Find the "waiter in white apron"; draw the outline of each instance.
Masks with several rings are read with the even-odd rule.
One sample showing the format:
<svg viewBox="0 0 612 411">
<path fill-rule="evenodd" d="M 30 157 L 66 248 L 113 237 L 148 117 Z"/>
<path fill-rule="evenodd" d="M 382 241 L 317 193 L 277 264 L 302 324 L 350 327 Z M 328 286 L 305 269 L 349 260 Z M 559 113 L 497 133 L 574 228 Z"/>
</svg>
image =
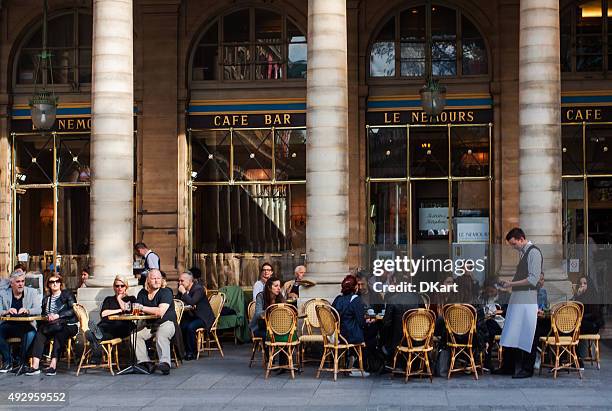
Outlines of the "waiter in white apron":
<svg viewBox="0 0 612 411">
<path fill-rule="evenodd" d="M 543 257 L 540 249 L 527 240 L 524 231 L 519 228 L 512 228 L 506 236 L 506 240 L 510 246 L 519 251 L 520 260 L 512 281 L 502 281 L 502 287 L 507 288 L 513 288 L 506 314 L 504 327 L 502 331 L 500 344 L 509 355 L 504 355 L 504 363 L 512 358 L 514 362 L 514 370 L 512 370 L 512 360 L 504 365 L 503 369 L 495 372 L 501 374 L 513 374 L 513 378 L 528 378 L 532 376 L 537 352 L 537 343 L 534 339 L 536 330 L 538 309 L 537 300 L 537 285 L 542 273 Z"/>
</svg>

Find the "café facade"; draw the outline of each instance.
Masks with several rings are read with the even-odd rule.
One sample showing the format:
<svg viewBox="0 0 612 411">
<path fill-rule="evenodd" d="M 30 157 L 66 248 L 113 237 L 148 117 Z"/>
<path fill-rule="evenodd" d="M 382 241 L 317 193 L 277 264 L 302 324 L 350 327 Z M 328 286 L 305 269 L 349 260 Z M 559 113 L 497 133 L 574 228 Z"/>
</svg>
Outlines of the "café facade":
<svg viewBox="0 0 612 411">
<path fill-rule="evenodd" d="M 132 243 L 142 240 L 158 253 L 169 278 L 194 265 L 201 267 L 214 287 L 234 280 L 241 285 L 251 285 L 262 259 L 273 260 L 284 277 L 290 276 L 293 265 L 306 260 L 311 277 L 323 285 L 337 283 L 348 269 L 366 265 L 369 247 L 456 255 L 464 244 L 501 245 L 508 228 L 521 224 L 537 242 L 562 245 L 564 259 L 577 259 L 582 271 L 588 259 L 574 253 L 575 246 L 593 241 L 604 248 L 612 242 L 612 80 L 607 76 L 612 67 L 612 4 L 607 0 L 567 1 L 538 0 L 344 1 L 262 1 L 146 0 L 122 1 L 48 0 L 47 46 L 52 55 L 52 88 L 59 101 L 54 129 L 44 132 L 33 129 L 28 101 L 37 87 L 37 57 L 43 49 L 43 2 L 36 0 L 0 1 L 0 161 L 0 265 L 4 276 L 21 257 L 33 268 L 54 268 L 71 277 L 84 265 L 91 265 L 102 286 L 117 270 L 132 270 Z M 123 108 L 119 131 L 105 132 L 111 105 L 94 101 L 112 66 L 96 65 L 108 50 L 132 56 L 134 63 L 117 70 L 117 90 L 124 88 L 126 71 L 132 75 L 133 93 L 116 100 Z M 422 110 L 420 90 L 430 76 L 446 88 L 445 110 L 434 116 Z M 503 273 L 516 262 L 506 250 L 497 256 L 489 269 Z M 102 32 L 114 23 L 131 28 L 124 37 Z M 567 281 L 567 266 L 555 279 Z M 103 201 L 121 194 L 114 204 Z M 110 161 L 112 167 L 95 166 Z"/>
</svg>

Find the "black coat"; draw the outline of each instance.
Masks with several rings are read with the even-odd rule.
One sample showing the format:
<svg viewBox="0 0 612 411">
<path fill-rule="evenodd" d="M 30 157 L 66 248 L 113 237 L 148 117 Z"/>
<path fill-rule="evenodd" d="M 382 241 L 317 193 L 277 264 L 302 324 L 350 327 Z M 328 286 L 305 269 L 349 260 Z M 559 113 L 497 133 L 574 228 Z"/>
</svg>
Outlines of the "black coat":
<svg viewBox="0 0 612 411">
<path fill-rule="evenodd" d="M 178 298 L 188 305 L 195 307 L 195 311 L 194 312 L 197 317 L 202 320 L 207 330 L 210 330 L 215 320 L 215 316 L 212 310 L 211 306 L 202 286 L 196 283 L 192 287 L 186 294 L 178 294 Z"/>
<path fill-rule="evenodd" d="M 78 323 L 78 320 L 74 311 L 73 306 L 76 302 L 75 298 L 72 292 L 68 290 L 62 290 L 59 299 L 60 309 L 58 313 L 59 317 L 58 321 L 63 324 L 67 324 Z M 49 313 L 47 309 L 51 297 L 52 296 L 48 294 L 43 298 L 41 316 L 47 316 Z"/>
<path fill-rule="evenodd" d="M 384 345 L 388 353 L 394 353 L 396 348 L 401 342 L 403 335 L 403 324 L 402 326 L 403 315 L 409 310 L 418 308 L 420 303 L 419 296 L 413 293 L 400 294 L 394 293 L 388 297 L 385 313 L 383 320 L 383 328 L 381 333 Z"/>
</svg>

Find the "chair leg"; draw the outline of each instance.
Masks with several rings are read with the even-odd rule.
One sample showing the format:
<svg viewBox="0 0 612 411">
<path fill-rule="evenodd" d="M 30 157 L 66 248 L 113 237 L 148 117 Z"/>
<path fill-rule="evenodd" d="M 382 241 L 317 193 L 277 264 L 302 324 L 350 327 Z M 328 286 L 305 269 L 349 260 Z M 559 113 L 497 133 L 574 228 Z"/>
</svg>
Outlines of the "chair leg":
<svg viewBox="0 0 612 411">
<path fill-rule="evenodd" d="M 320 376 L 321 370 L 323 369 L 327 355 L 328 351 L 327 347 L 324 347 L 324 352 L 323 352 L 319 368 L 318 368 L 316 376 L 317 380 Z"/>
<path fill-rule="evenodd" d="M 287 349 L 288 364 L 290 368 L 291 376 L 292 379 L 295 379 L 294 369 L 293 362 L 293 351 L 292 346 L 288 346 Z"/>
<path fill-rule="evenodd" d="M 113 346 L 111 345 L 110 344 L 107 350 L 106 348 L 107 364 L 110 372 L 114 377 L 114 373 L 112 363 L 112 358 L 113 360 L 112 354 Z"/>
<path fill-rule="evenodd" d="M 598 370 L 600 370 L 600 353 L 599 340 L 595 340 L 595 355 L 597 367 Z"/>
<path fill-rule="evenodd" d="M 456 347 L 451 347 L 451 360 L 448 372 L 447 379 L 450 379 L 452 371 L 454 368 L 455 359 L 456 353 Z"/>
<path fill-rule="evenodd" d="M 214 331 L 213 332 L 214 338 L 217 345 L 218 349 L 219 350 L 222 357 L 223 358 L 224 358 L 224 354 L 219 340 L 217 334 L 216 330 Z"/>
<path fill-rule="evenodd" d="M 118 350 L 119 346 L 117 345 L 116 345 L 114 350 L 115 358 L 116 367 L 119 372 L 120 369 L 120 365 L 119 361 Z"/>
<path fill-rule="evenodd" d="M 358 354 L 359 366 L 362 377 L 363 378 L 365 378 L 364 370 L 363 365 L 363 361 L 362 348 L 360 345 L 358 348 Z"/>
<path fill-rule="evenodd" d="M 78 366 L 76 374 L 77 378 L 79 376 L 83 363 L 88 355 L 89 353 L 89 351 L 86 346 L 81 357 L 81 359 Z"/>
<path fill-rule="evenodd" d="M 405 378 L 405 383 L 407 383 L 409 379 L 410 371 L 411 373 L 412 363 L 412 353 L 410 352 L 409 351 L 408 356 L 406 363 Z"/>
<path fill-rule="evenodd" d="M 258 343 L 254 341 L 252 344 L 252 353 L 249 364 L 249 368 L 251 368 L 253 363 L 256 351 L 256 347 Z"/>
<path fill-rule="evenodd" d="M 432 373 L 429 362 L 429 357 L 427 352 L 424 353 L 425 364 L 430 381 L 430 383 L 433 383 Z"/>
<path fill-rule="evenodd" d="M 560 354 L 558 346 L 555 346 L 555 366 L 553 374 L 554 379 L 558 378 L 557 377 L 557 374 L 559 367 Z"/>
<path fill-rule="evenodd" d="M 338 367 L 338 361 L 339 359 L 338 354 L 338 350 L 336 347 L 334 350 L 334 381 L 338 380 L 337 379 Z"/>
<path fill-rule="evenodd" d="M 197 350 L 196 359 L 199 359 L 202 347 L 202 333 L 198 331 L 196 331 L 196 346 Z"/>
<path fill-rule="evenodd" d="M 571 351 L 570 356 L 572 361 L 573 360 L 578 373 L 581 380 L 583 378 L 582 373 L 580 369 L 579 363 L 576 351 L 576 346 L 571 346 Z"/>
<path fill-rule="evenodd" d="M 267 366 L 265 378 L 267 379 L 269 376 L 271 368 L 273 363 L 274 353 L 274 346 L 270 346 L 268 362 L 268 366 Z"/>
<path fill-rule="evenodd" d="M 475 363 L 474 355 L 471 347 L 467 348 L 469 349 L 468 353 L 470 360 L 472 370 L 474 374 L 474 379 L 477 380 L 478 380 L 478 375 Z"/>
</svg>

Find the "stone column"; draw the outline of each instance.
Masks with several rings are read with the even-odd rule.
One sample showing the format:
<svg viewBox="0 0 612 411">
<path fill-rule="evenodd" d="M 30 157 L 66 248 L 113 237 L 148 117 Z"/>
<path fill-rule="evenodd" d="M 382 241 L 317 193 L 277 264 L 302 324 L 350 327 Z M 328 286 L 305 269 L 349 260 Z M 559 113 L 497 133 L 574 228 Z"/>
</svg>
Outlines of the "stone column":
<svg viewBox="0 0 612 411">
<path fill-rule="evenodd" d="M 10 273 L 12 269 L 11 263 L 12 227 L 12 198 L 10 173 L 11 167 L 10 154 L 11 156 L 11 145 L 10 141 L 11 137 L 8 133 L 7 110 L 7 106 L 3 103 L 0 107 L 0 113 L 4 115 L 0 120 L 0 278 L 7 277 Z"/>
<path fill-rule="evenodd" d="M 133 39 L 133 11 L 132 0 L 93 0 L 93 48 L 91 101 L 92 105 L 91 163 L 92 167 L 90 204 L 91 222 L 91 261 L 94 277 L 88 284 L 99 287 L 109 287 L 116 274 L 132 275 L 133 247 L 133 164 L 134 158 Z"/>
<path fill-rule="evenodd" d="M 519 78 L 519 212 L 520 224 L 529 239 L 542 246 L 545 259 L 544 265 L 549 293 L 556 294 L 567 291 L 567 284 L 554 284 L 568 278 L 561 268 L 562 234 L 561 163 L 560 62 L 559 5 L 558 0 L 520 0 Z"/>
<path fill-rule="evenodd" d="M 348 96 L 346 0 L 308 0 L 308 61 L 307 84 L 307 140 L 306 197 L 307 217 L 306 232 L 307 276 L 320 285 L 305 290 L 300 297 L 318 296 L 331 297 L 338 293 L 338 284 L 348 272 L 348 143 Z"/>
</svg>

